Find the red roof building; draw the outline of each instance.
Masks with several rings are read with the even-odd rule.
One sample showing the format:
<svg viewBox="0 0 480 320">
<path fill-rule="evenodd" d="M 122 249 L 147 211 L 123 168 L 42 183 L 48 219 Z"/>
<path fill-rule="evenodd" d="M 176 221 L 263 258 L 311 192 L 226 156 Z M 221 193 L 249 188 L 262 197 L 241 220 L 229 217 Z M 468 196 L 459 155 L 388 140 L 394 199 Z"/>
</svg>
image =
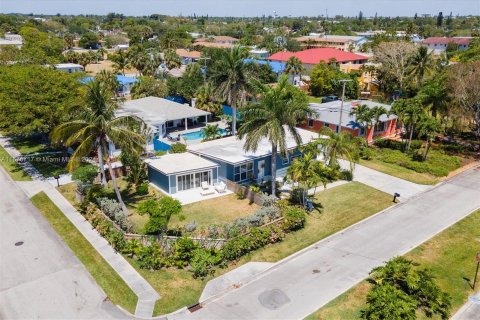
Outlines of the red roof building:
<svg viewBox="0 0 480 320">
<path fill-rule="evenodd" d="M 330 63 L 333 59 L 338 63 L 344 64 L 348 63 L 357 64 L 362 64 L 368 61 L 368 57 L 366 56 L 360 55 L 353 53 L 332 48 L 315 48 L 296 52 L 278 52 L 268 57 L 268 60 L 275 61 L 279 61 L 286 62 L 289 58 L 293 56 L 298 58 L 306 67 L 310 67 L 317 64 L 322 61 L 326 63 Z"/>
<path fill-rule="evenodd" d="M 468 49 L 470 42 L 472 38 L 466 37 L 455 37 L 451 38 L 443 37 L 432 37 L 425 39 L 420 42 L 421 45 L 426 47 L 435 54 L 440 54 L 446 51 L 449 44 L 453 44 L 457 46 L 456 50 L 464 50 Z"/>
</svg>

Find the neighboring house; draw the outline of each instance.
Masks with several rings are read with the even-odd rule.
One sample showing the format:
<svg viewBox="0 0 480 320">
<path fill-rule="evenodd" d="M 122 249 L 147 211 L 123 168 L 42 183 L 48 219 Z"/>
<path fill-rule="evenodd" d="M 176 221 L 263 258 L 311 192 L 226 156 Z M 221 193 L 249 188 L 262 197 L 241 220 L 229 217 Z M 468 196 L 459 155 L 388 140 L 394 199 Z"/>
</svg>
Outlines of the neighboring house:
<svg viewBox="0 0 480 320">
<path fill-rule="evenodd" d="M 187 153 L 168 154 L 155 159 L 150 159 L 146 160 L 148 171 L 148 180 L 167 194 L 174 194 L 178 192 L 184 191 L 197 188 L 201 188 L 202 184 L 206 182 L 209 186 L 218 183 L 218 170 L 220 166 L 214 162 L 187 152 Z"/>
<path fill-rule="evenodd" d="M 131 95 L 130 94 L 131 89 L 134 84 L 139 81 L 136 77 L 119 75 L 116 75 L 116 78 L 119 84 L 119 89 L 117 90 L 117 94 L 123 96 Z M 82 79 L 82 83 L 87 83 L 93 80 L 93 77 L 86 77 Z"/>
<path fill-rule="evenodd" d="M 197 62 L 201 57 L 201 52 L 192 50 L 192 51 L 185 49 L 176 49 L 176 54 L 181 58 L 182 62 L 182 64 L 186 65 L 191 63 L 193 62 Z"/>
<path fill-rule="evenodd" d="M 285 64 L 284 62 L 274 61 L 263 60 L 259 59 L 254 59 L 248 58 L 243 60 L 246 63 L 253 63 L 264 64 L 268 65 L 273 69 L 271 70 L 277 74 L 281 74 L 284 72 L 285 68 Z"/>
<path fill-rule="evenodd" d="M 57 64 L 53 67 L 58 70 L 70 73 L 81 72 L 83 71 L 83 67 L 81 65 L 72 63 L 60 63 L 62 64 Z"/>
<path fill-rule="evenodd" d="M 20 49 L 22 47 L 23 43 L 23 39 L 21 35 L 15 34 L 6 33 L 4 36 L 4 38 L 0 38 L 0 47 L 5 46 L 14 46 Z"/>
<path fill-rule="evenodd" d="M 397 117 L 394 115 L 381 115 L 379 122 L 369 129 L 362 127 L 362 124 L 357 123 L 354 115 L 349 114 L 357 105 L 366 105 L 370 108 L 377 106 L 383 106 L 388 112 L 391 108 L 390 105 L 378 103 L 371 101 L 361 100 L 349 101 L 344 102 L 342 115 L 341 130 L 351 132 L 353 136 L 366 137 L 368 142 L 372 142 L 374 138 L 391 136 L 398 132 L 397 125 Z M 318 132 L 324 127 L 328 127 L 335 132 L 339 132 L 339 128 L 341 101 L 335 101 L 331 102 L 319 104 L 310 103 L 310 109 L 315 113 L 313 117 L 307 119 L 300 127 L 314 132 Z"/>
<path fill-rule="evenodd" d="M 239 40 L 235 38 L 228 36 L 210 36 L 208 37 L 195 39 L 194 43 L 192 44 L 195 46 L 199 46 L 215 48 L 232 48 Z"/>
<path fill-rule="evenodd" d="M 455 37 L 451 38 L 443 37 L 430 37 L 420 42 L 421 45 L 427 47 L 429 51 L 435 54 L 440 54 L 446 51 L 449 44 L 456 45 L 457 50 L 464 50 L 468 49 L 470 42 L 472 38 L 470 37 Z"/>
<path fill-rule="evenodd" d="M 293 39 L 300 43 L 302 47 L 309 48 L 321 48 L 325 47 L 338 49 L 344 51 L 358 51 L 363 43 L 364 43 L 368 40 L 361 36 L 353 36 L 331 35 L 325 35 L 311 34 L 311 35 L 299 37 Z"/>
<path fill-rule="evenodd" d="M 245 138 L 241 140 L 234 136 L 230 136 L 222 139 L 214 140 L 193 145 L 187 147 L 188 151 L 202 157 L 212 161 L 220 165 L 218 172 L 218 178 L 223 181 L 228 180 L 238 183 L 247 183 L 251 181 L 267 181 L 271 175 L 271 144 L 268 139 L 264 139 L 260 142 L 256 151 L 244 151 Z M 300 155 L 297 149 L 297 145 L 291 134 L 287 130 L 286 146 L 290 153 L 288 157 L 284 158 L 278 152 L 277 156 L 277 176 L 280 177 L 285 174 L 286 169 L 294 158 Z M 306 144 L 318 137 L 318 134 L 298 128 L 296 128 L 302 139 L 302 144 Z"/>
<path fill-rule="evenodd" d="M 249 51 L 249 55 L 253 58 L 256 59 L 266 59 L 270 54 L 268 53 L 270 52 L 265 49 L 253 49 Z"/>
<path fill-rule="evenodd" d="M 132 115 L 140 117 L 149 127 L 152 131 L 152 137 L 147 143 L 146 150 L 151 151 L 155 150 L 155 140 L 165 137 L 170 132 L 179 130 L 180 131 L 191 129 L 193 127 L 203 127 L 207 125 L 208 117 L 211 113 L 186 105 L 177 103 L 166 99 L 155 97 L 147 97 L 128 101 L 127 100 L 117 112 L 117 116 L 126 115 Z M 114 145 L 112 150 L 115 150 Z"/>
<path fill-rule="evenodd" d="M 295 52 L 282 51 L 276 53 L 266 58 L 270 61 L 274 61 L 287 62 L 290 57 L 297 57 L 303 64 L 306 70 L 311 70 L 314 66 L 322 61 L 326 63 L 333 63 L 341 65 L 346 64 L 361 65 L 367 62 L 368 58 L 369 57 L 332 48 L 316 48 Z"/>
</svg>

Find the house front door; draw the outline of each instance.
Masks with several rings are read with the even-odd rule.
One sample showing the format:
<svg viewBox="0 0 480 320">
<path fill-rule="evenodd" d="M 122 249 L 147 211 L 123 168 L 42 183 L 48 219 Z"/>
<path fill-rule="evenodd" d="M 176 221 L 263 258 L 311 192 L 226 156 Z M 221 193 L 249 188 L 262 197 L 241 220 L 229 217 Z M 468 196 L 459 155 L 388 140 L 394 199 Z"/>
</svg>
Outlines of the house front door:
<svg viewBox="0 0 480 320">
<path fill-rule="evenodd" d="M 264 178 L 265 174 L 265 160 L 259 160 L 257 164 L 257 180 L 262 180 Z"/>
</svg>

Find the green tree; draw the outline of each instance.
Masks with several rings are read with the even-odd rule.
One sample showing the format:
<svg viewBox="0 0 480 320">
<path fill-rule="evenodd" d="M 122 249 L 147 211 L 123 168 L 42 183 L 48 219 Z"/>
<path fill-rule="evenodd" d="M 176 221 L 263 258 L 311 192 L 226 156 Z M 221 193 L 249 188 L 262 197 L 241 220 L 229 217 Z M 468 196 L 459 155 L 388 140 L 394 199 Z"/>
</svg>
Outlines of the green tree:
<svg viewBox="0 0 480 320">
<path fill-rule="evenodd" d="M 93 61 L 91 55 L 86 52 L 82 52 L 82 53 L 77 54 L 77 63 L 80 64 L 83 68 L 85 70 L 87 65 L 92 63 Z"/>
<path fill-rule="evenodd" d="M 85 105 L 82 109 L 77 111 L 75 119 L 61 124 L 54 129 L 51 134 L 51 138 L 53 142 L 63 144 L 67 147 L 76 146 L 75 150 L 70 159 L 67 167 L 71 171 L 80 165 L 82 158 L 89 156 L 92 152 L 96 151 L 102 176 L 102 184 L 107 185 L 105 170 L 103 162 L 105 157 L 116 194 L 119 202 L 126 213 L 127 211 L 126 207 L 122 199 L 110 161 L 110 157 L 108 147 L 110 141 L 127 153 L 129 150 L 139 152 L 144 149 L 146 141 L 145 137 L 141 129 L 145 127 L 145 123 L 139 118 L 135 116 L 116 116 L 115 112 L 119 108 L 118 101 L 113 99 L 111 91 L 97 79 L 87 84 L 87 92 Z"/>
<path fill-rule="evenodd" d="M 203 85 L 204 81 L 203 75 L 199 64 L 195 63 L 191 63 L 186 67 L 185 71 L 182 76 L 180 86 L 180 92 L 183 97 L 189 100 L 193 98 L 197 90 Z"/>
<path fill-rule="evenodd" d="M 350 165 L 350 170 L 353 174 L 354 165 L 359 159 L 359 147 L 351 133 L 343 131 L 339 133 L 335 133 L 329 127 L 323 127 L 320 132 L 320 136 L 316 141 L 320 147 L 325 161 L 331 169 L 340 169 L 339 160 L 341 158 L 347 160 Z"/>
<path fill-rule="evenodd" d="M 372 109 L 367 106 L 368 105 L 363 104 L 363 105 L 356 106 L 354 109 L 353 107 L 350 113 L 350 116 L 355 116 L 355 119 L 356 123 L 360 124 L 365 130 L 365 138 L 367 141 L 366 145 L 368 146 L 368 130 L 373 126 L 374 116 Z"/>
<path fill-rule="evenodd" d="M 294 76 L 298 74 L 300 76 L 300 80 L 301 80 L 301 76 L 305 69 L 302 62 L 296 57 L 293 56 L 288 59 L 286 63 L 284 72 L 290 75 L 292 75 L 292 84 Z"/>
<path fill-rule="evenodd" d="M 171 216 L 180 213 L 182 208 L 180 201 L 167 196 L 157 200 L 150 199 L 143 202 L 139 205 L 139 214 L 148 214 L 150 218 L 145 227 L 145 231 L 150 234 L 157 234 L 162 232 L 166 232 Z"/>
<path fill-rule="evenodd" d="M 416 79 L 418 87 L 422 87 L 423 82 L 426 76 L 430 74 L 433 70 L 434 66 L 433 54 L 428 52 L 428 47 L 420 46 L 417 50 L 416 54 L 412 57 L 411 68 L 411 75 Z"/>
<path fill-rule="evenodd" d="M 127 181 L 134 184 L 137 187 L 141 185 L 147 178 L 147 166 L 145 162 L 141 159 L 141 154 L 137 152 L 133 152 L 131 150 L 126 152 L 122 151 L 119 158 L 122 163 L 128 170 L 127 177 Z"/>
<path fill-rule="evenodd" d="M 208 125 L 202 130 L 203 140 L 206 141 L 212 140 L 218 138 L 220 135 L 220 130 L 218 124 L 214 124 L 216 125 Z"/>
<path fill-rule="evenodd" d="M 212 82 L 217 86 L 219 95 L 223 99 L 232 107 L 232 132 L 234 136 L 237 131 L 236 125 L 237 111 L 237 106 L 243 105 L 246 100 L 247 92 L 252 92 L 251 82 L 254 77 L 248 71 L 243 60 L 248 57 L 248 53 L 240 47 L 236 46 L 228 51 L 221 51 L 220 59 L 215 62 L 211 78 Z"/>
<path fill-rule="evenodd" d="M 181 58 L 177 55 L 175 51 L 170 49 L 165 52 L 165 54 L 164 58 L 167 69 L 172 70 L 170 69 L 180 68 L 181 66 Z"/>
<path fill-rule="evenodd" d="M 436 136 L 443 131 L 443 127 L 441 123 L 435 117 L 428 115 L 424 115 L 426 116 L 421 117 L 419 121 L 418 126 L 419 135 L 425 137 L 426 145 L 423 155 L 423 159 L 426 160 L 432 143 Z"/>
<path fill-rule="evenodd" d="M 435 117 L 439 114 L 445 116 L 447 115 L 448 111 L 449 103 L 451 99 L 448 93 L 447 82 L 448 80 L 445 72 L 436 73 L 435 77 L 424 82 L 419 94 L 422 98 L 424 103 L 429 106 L 433 117 Z"/>
<path fill-rule="evenodd" d="M 116 52 L 108 56 L 108 59 L 112 61 L 115 72 L 121 72 L 124 76 L 125 74 L 125 69 L 129 68 L 130 65 L 127 54 L 125 51 L 121 50 L 117 50 Z"/>
<path fill-rule="evenodd" d="M 137 99 L 145 97 L 152 96 L 163 98 L 163 97 L 167 96 L 168 92 L 167 91 L 167 87 L 164 80 L 158 80 L 152 77 L 148 76 L 138 77 L 139 81 L 134 84 L 131 89 L 131 95 L 133 99 Z"/>
<path fill-rule="evenodd" d="M 99 45 L 99 39 L 97 35 L 93 32 L 85 32 L 87 33 L 83 34 L 79 41 L 79 45 L 83 48 L 88 49 L 97 49 L 97 48 Z"/>
<path fill-rule="evenodd" d="M 33 27 L 25 26 L 20 29 L 20 35 L 23 37 L 24 43 L 21 50 L 22 60 L 24 62 L 38 64 L 52 64 L 60 62 L 62 58 L 61 54 L 63 49 L 63 40 L 52 33 L 43 32 Z"/>
<path fill-rule="evenodd" d="M 115 73 L 111 71 L 105 70 L 101 70 L 100 72 L 96 74 L 95 78 L 98 79 L 115 97 L 120 85 L 119 81 L 118 81 Z"/>
<path fill-rule="evenodd" d="M 397 100 L 393 103 L 392 108 L 389 112 L 396 115 L 401 122 L 405 124 L 408 134 L 408 138 L 405 150 L 408 151 L 410 148 L 411 142 L 413 138 L 417 123 L 421 117 L 425 114 L 425 109 L 423 105 L 421 97 L 414 97 L 416 98 L 405 99 L 401 99 Z"/>
<path fill-rule="evenodd" d="M 41 66 L 16 64 L 14 65 L 0 67 L 0 128 L 7 134 L 28 136 L 37 133 L 48 135 L 53 128 L 69 117 L 72 111 L 77 108 L 82 97 L 78 75 L 66 73 Z"/>
<path fill-rule="evenodd" d="M 373 284 L 372 291 L 368 294 L 367 303 L 367 307 L 363 311 L 361 316 L 365 319 L 416 319 L 415 311 L 424 313 L 426 317 L 430 318 L 437 315 L 444 319 L 448 319 L 451 306 L 451 300 L 448 294 L 441 291 L 436 283 L 431 271 L 424 269 L 419 269 L 416 263 L 403 257 L 396 257 L 387 262 L 385 266 L 374 268 L 371 272 L 368 281 Z"/>
<path fill-rule="evenodd" d="M 354 80 L 347 83 L 345 89 L 345 96 L 349 98 L 357 98 L 359 89 L 358 80 L 358 74 L 353 72 L 348 74 L 346 74 L 339 70 L 338 67 L 333 64 L 328 64 L 321 61 L 319 64 L 315 65 L 311 72 L 310 91 L 313 96 L 321 96 L 335 94 L 338 96 L 342 96 L 343 84 L 338 80 L 347 79 Z"/>
<path fill-rule="evenodd" d="M 256 151 L 259 144 L 263 139 L 267 139 L 271 145 L 271 185 L 272 195 L 276 195 L 276 156 L 278 152 L 284 156 L 288 156 L 288 150 L 286 145 L 287 131 L 291 134 L 298 146 L 303 142 L 296 128 L 297 124 L 305 119 L 311 112 L 308 106 L 308 100 L 305 94 L 296 88 L 288 82 L 288 77 L 282 76 L 275 87 L 268 86 L 257 83 L 257 91 L 260 97 L 259 102 L 247 105 L 242 111 L 242 115 L 244 122 L 239 131 L 239 138 L 245 137 L 244 150 Z"/>
<path fill-rule="evenodd" d="M 195 105 L 196 108 L 218 115 L 222 113 L 222 105 L 217 101 L 215 89 L 211 82 L 207 82 L 196 91 L 195 96 L 196 100 Z"/>
</svg>

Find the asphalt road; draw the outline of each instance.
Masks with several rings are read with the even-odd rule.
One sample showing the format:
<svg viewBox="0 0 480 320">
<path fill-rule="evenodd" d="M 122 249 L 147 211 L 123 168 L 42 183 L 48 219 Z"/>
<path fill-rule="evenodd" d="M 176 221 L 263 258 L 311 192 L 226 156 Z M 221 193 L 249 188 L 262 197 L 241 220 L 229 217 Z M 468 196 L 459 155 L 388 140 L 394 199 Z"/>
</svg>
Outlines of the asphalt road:
<svg viewBox="0 0 480 320">
<path fill-rule="evenodd" d="M 239 288 L 211 301 L 207 300 L 202 309 L 190 314 L 179 314 L 171 318 L 181 319 L 301 319 L 318 309 L 368 276 L 369 271 L 395 256 L 403 254 L 424 242 L 469 214 L 475 209 L 480 208 L 480 168 L 465 172 L 446 182 L 387 210 L 328 238 L 280 262 L 257 278 Z"/>
<path fill-rule="evenodd" d="M 106 296 L 71 250 L 68 248 L 26 196 L 0 166 L 0 319 L 114 319 L 125 318 L 124 314 L 110 302 L 105 300 Z"/>
</svg>

